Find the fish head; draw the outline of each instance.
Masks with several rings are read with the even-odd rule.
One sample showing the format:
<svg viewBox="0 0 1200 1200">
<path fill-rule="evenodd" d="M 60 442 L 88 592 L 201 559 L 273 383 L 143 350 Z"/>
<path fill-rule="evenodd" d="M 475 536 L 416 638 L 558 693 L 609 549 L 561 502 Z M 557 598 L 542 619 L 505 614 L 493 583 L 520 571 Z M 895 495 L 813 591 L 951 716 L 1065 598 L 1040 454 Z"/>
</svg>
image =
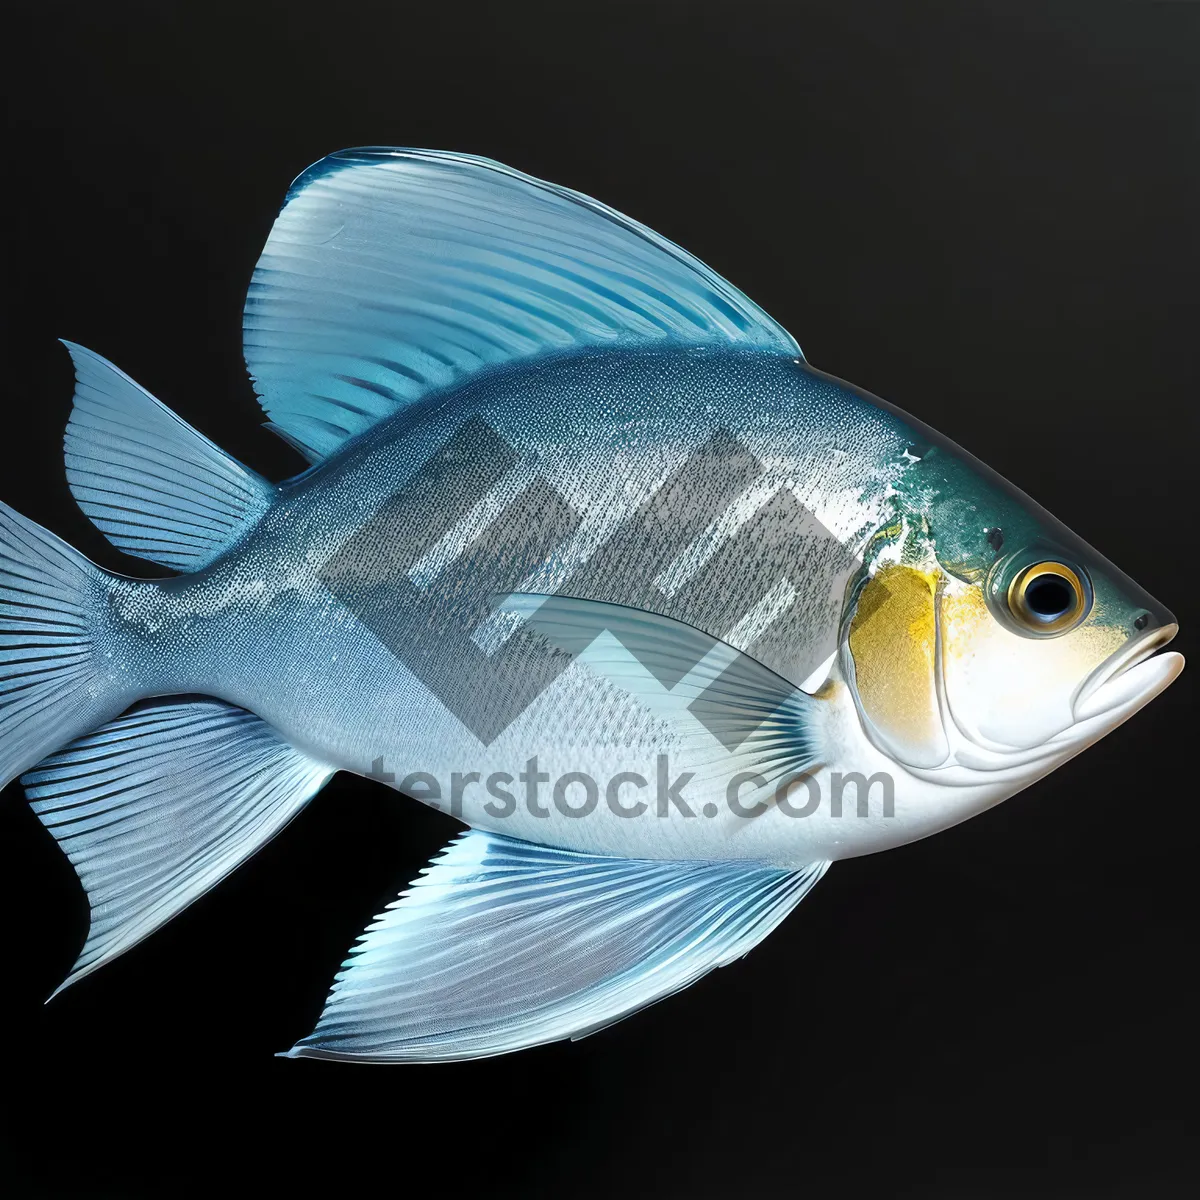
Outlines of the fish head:
<svg viewBox="0 0 1200 1200">
<path fill-rule="evenodd" d="M 1183 656 L 1162 650 L 1178 631 L 1177 621 L 1167 608 L 1023 493 L 956 446 L 924 443 L 909 451 L 892 493 L 894 520 L 878 535 L 851 592 L 843 628 L 843 663 L 864 728 L 875 745 L 904 767 L 934 779 L 978 782 L 1008 776 L 1025 785 L 1102 737 L 1163 691 L 1182 671 Z"/>
</svg>

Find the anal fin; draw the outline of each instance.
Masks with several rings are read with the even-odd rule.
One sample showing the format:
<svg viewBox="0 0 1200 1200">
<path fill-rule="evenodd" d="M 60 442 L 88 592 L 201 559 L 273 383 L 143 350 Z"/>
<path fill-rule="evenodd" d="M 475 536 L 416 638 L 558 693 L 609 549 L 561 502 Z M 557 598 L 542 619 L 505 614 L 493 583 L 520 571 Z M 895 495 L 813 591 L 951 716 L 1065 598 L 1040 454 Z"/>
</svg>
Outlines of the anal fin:
<svg viewBox="0 0 1200 1200">
<path fill-rule="evenodd" d="M 745 955 L 783 920 L 828 868 L 823 861 L 794 872 L 750 863 L 625 860 L 554 849 L 471 829 L 454 842 L 367 930 L 340 971 L 317 1028 L 286 1056 L 396 1062 L 437 1061 L 486 1057 L 593 1032 L 691 984 L 705 973 Z"/>
<path fill-rule="evenodd" d="M 272 728 L 251 713 L 208 698 L 154 703 L 134 710 L 43 761 L 22 778 L 33 809 L 75 866 L 90 901 L 91 921 L 85 946 L 61 990 L 143 940 L 224 878 L 278 832 L 326 782 L 333 768 L 310 759 L 282 740 Z"/>
</svg>

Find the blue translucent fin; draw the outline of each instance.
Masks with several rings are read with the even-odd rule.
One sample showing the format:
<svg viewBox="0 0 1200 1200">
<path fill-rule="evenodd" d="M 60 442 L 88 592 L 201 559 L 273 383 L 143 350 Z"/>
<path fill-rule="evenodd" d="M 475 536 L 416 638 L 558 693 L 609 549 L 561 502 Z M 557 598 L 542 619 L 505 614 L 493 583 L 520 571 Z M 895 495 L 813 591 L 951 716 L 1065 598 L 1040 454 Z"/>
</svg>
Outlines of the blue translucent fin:
<svg viewBox="0 0 1200 1200">
<path fill-rule="evenodd" d="M 42 759 L 48 753 L 112 714 L 112 701 L 95 667 L 96 625 L 106 607 L 107 575 L 60 539 L 0 502 L 0 787 Z"/>
<path fill-rule="evenodd" d="M 246 362 L 271 423 L 314 461 L 434 389 L 456 383 L 490 366 L 581 347 L 663 343 L 753 348 L 798 357 L 800 349 L 789 335 L 739 291 L 681 248 L 595 200 L 475 156 L 413 149 L 367 148 L 342 151 L 316 163 L 296 180 L 268 239 L 250 287 L 243 321 Z"/>
<path fill-rule="evenodd" d="M 710 970 L 744 956 L 781 922 L 828 868 L 822 861 L 795 872 L 742 863 L 623 860 L 557 850 L 474 830 L 462 835 L 370 926 L 339 973 L 317 1028 L 290 1051 L 288 1056 L 408 1062 L 486 1057 L 561 1039 L 582 1037 L 688 986 Z"/>
<path fill-rule="evenodd" d="M 137 709 L 46 759 L 22 778 L 33 809 L 75 866 L 91 905 L 91 924 L 85 945 L 62 989 L 137 944 L 210 889 L 276 834 L 322 786 L 333 771 L 289 746 L 264 722 L 246 711 L 212 700 L 158 702 Z"/>
<path fill-rule="evenodd" d="M 653 711 L 673 720 L 686 733 L 691 762 L 718 761 L 733 769 L 752 770 L 769 782 L 783 775 L 808 771 L 822 759 L 824 702 L 800 690 L 754 658 L 684 622 L 641 609 L 566 596 L 513 593 L 496 599 L 496 610 L 523 616 L 531 633 L 542 635 L 550 647 L 576 657 L 591 671 L 608 679 Z"/>
<path fill-rule="evenodd" d="M 219 449 L 111 363 L 81 346 L 64 342 L 73 360 L 77 378 L 73 409 L 64 439 L 67 476 L 72 493 L 86 515 L 118 549 L 179 571 L 197 571 L 236 544 L 268 507 L 275 493 L 271 485 Z"/>
</svg>

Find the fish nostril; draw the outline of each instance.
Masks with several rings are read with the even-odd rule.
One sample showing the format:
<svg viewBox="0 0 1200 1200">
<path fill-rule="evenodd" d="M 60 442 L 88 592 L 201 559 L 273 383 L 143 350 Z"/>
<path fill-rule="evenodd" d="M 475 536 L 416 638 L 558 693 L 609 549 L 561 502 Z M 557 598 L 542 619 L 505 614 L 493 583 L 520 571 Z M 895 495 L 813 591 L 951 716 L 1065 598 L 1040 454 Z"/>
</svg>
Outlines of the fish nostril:
<svg viewBox="0 0 1200 1200">
<path fill-rule="evenodd" d="M 1139 632 L 1149 631 L 1142 637 L 1132 636 L 1127 643 L 1128 652 L 1118 660 L 1119 666 L 1111 673 L 1115 676 L 1155 655 L 1161 649 L 1172 641 L 1179 628 L 1173 624 L 1158 624 L 1154 619 L 1152 614 L 1146 613 L 1146 623 Z"/>
</svg>

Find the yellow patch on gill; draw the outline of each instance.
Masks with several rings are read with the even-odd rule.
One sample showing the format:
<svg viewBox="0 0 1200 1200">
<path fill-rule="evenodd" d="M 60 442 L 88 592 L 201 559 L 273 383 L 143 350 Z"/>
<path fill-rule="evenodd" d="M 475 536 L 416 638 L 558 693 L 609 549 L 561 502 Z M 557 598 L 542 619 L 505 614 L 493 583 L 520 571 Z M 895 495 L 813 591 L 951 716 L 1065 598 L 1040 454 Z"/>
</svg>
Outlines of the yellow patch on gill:
<svg viewBox="0 0 1200 1200">
<path fill-rule="evenodd" d="M 994 632 L 1001 632 L 988 608 L 982 588 L 976 585 L 958 584 L 946 588 L 941 600 L 943 660 L 967 658 L 978 649 L 980 638 Z"/>
<path fill-rule="evenodd" d="M 861 591 L 849 632 L 849 648 L 854 664 L 856 689 L 862 709 L 883 736 L 896 747 L 909 747 L 921 758 L 936 757 L 944 742 L 935 683 L 936 655 L 936 575 L 903 565 L 889 565 L 879 570 Z"/>
</svg>

